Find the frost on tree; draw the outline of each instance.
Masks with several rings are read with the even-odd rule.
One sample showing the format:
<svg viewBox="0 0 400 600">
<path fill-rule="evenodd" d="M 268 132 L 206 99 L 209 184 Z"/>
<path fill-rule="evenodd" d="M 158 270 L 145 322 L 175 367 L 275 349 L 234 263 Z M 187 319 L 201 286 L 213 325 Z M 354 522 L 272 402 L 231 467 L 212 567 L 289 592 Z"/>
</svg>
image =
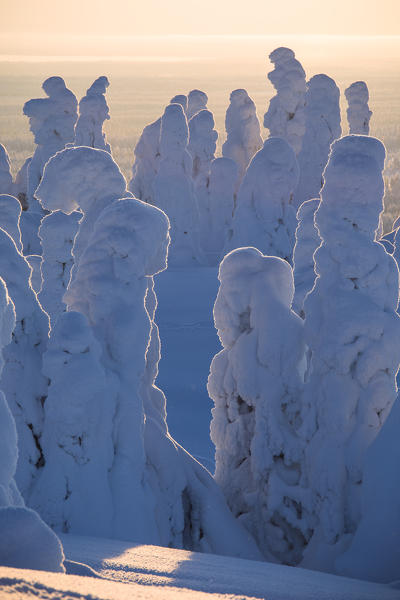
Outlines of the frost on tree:
<svg viewBox="0 0 400 600">
<path fill-rule="evenodd" d="M 239 172 L 238 184 L 240 183 L 251 160 L 256 153 L 261 147 L 263 143 L 260 133 L 260 126 L 254 102 L 248 95 L 246 90 L 242 89 L 233 90 L 230 96 L 230 104 L 226 112 L 225 125 L 227 138 L 222 147 L 222 153 L 224 157 L 230 158 L 236 162 Z"/>
<path fill-rule="evenodd" d="M 168 215 L 171 225 L 171 245 L 169 259 L 170 264 L 179 266 L 195 264 L 199 258 L 199 253 L 197 239 L 198 231 L 198 212 L 193 188 L 192 173 L 193 164 L 192 159 L 187 149 L 188 141 L 188 124 L 182 108 L 179 104 L 170 104 L 166 108 L 161 120 L 160 143 L 160 160 L 157 174 L 154 181 L 154 204 Z"/>
<path fill-rule="evenodd" d="M 254 157 L 247 170 L 238 194 L 237 205 L 232 224 L 232 229 L 227 244 L 228 250 L 240 247 L 253 246 L 259 249 L 264 254 L 277 256 L 291 262 L 296 224 L 296 215 L 291 202 L 293 193 L 298 181 L 299 173 L 298 165 L 294 151 L 286 141 L 280 138 L 270 138 L 265 141 L 263 146 Z"/>
<path fill-rule="evenodd" d="M 5 147 L 0 143 L 0 194 L 13 194 L 14 190 L 13 181 L 11 173 L 10 161 L 9 156 Z"/>
<path fill-rule="evenodd" d="M 267 111 L 264 116 L 264 127 L 268 128 L 271 136 L 280 137 L 288 141 L 298 156 L 301 149 L 303 136 L 305 132 L 305 111 L 306 77 L 302 66 L 291 49 L 283 47 L 278 47 L 269 56 L 270 61 L 274 64 L 274 70 L 268 74 L 268 78 L 276 90 L 276 94 L 271 100 Z"/>
<path fill-rule="evenodd" d="M 65 296 L 69 310 L 76 310 L 85 315 L 101 348 L 101 361 L 107 377 L 114 385 L 113 393 L 108 395 L 108 402 L 113 403 L 114 411 L 110 418 L 112 429 L 112 463 L 108 473 L 113 510 L 102 516 L 101 528 L 109 527 L 113 538 L 232 555 L 261 558 L 254 543 L 229 512 L 221 493 L 209 473 L 169 436 L 165 416 L 165 399 L 154 383 L 157 372 L 159 356 L 159 342 L 153 319 L 156 303 L 152 276 L 165 269 L 168 243 L 168 220 L 163 211 L 135 199 L 122 199 L 104 210 L 96 222 L 90 242 L 82 256 L 77 273 Z"/>
<path fill-rule="evenodd" d="M 79 263 L 80 257 L 87 244 L 96 220 L 103 209 L 114 201 L 126 195 L 126 182 L 118 166 L 108 152 L 86 147 L 66 148 L 58 153 L 50 160 L 46 166 L 41 183 L 36 194 L 44 209 L 51 211 L 59 210 L 69 215 L 75 211 L 79 210 L 83 213 L 75 239 L 72 252 L 74 261 L 73 274 Z M 70 222 L 69 228 L 74 229 Z"/>
<path fill-rule="evenodd" d="M 19 225 L 21 213 L 21 206 L 19 201 L 13 196 L 4 194 L 0 194 L 0 227 L 8 233 L 13 240 L 19 252 L 22 253 L 22 247 L 20 226 Z"/>
<path fill-rule="evenodd" d="M 26 211 L 29 207 L 27 198 L 28 190 L 28 173 L 29 167 L 32 157 L 28 157 L 25 161 L 16 176 L 14 184 L 14 195 L 17 197 L 21 204 L 23 211 Z"/>
<path fill-rule="evenodd" d="M 297 214 L 298 225 L 295 233 L 296 241 L 293 253 L 293 263 L 295 290 L 292 309 L 303 318 L 305 316 L 303 307 L 306 296 L 313 288 L 316 275 L 314 268 L 314 252 L 321 245 L 321 240 L 314 222 L 314 215 L 320 203 L 320 198 L 304 201 L 299 208 Z"/>
<path fill-rule="evenodd" d="M 161 123 L 161 117 L 154 122 L 145 127 L 134 149 L 135 160 L 132 169 L 132 178 L 129 184 L 129 189 L 135 197 L 149 203 L 153 203 L 154 195 L 153 185 L 155 177 L 157 173 L 159 160 L 159 143 Z"/>
<path fill-rule="evenodd" d="M 29 280 L 30 286 L 38 296 L 42 286 L 42 277 L 41 273 L 42 255 L 26 255 L 25 258 L 31 268 L 31 274 Z"/>
<path fill-rule="evenodd" d="M 236 163 L 228 158 L 221 157 L 216 159 L 212 162 L 206 186 L 197 192 L 197 198 L 199 210 L 199 225 L 201 249 L 207 264 L 216 266 L 222 258 L 228 234 L 232 227 L 232 221 L 236 197 L 235 191 L 238 178 L 238 169 Z"/>
<path fill-rule="evenodd" d="M 369 97 L 368 87 L 364 81 L 359 81 L 351 84 L 345 91 L 345 95 L 348 103 L 347 114 L 347 118 L 349 126 L 349 134 L 358 134 L 369 135 L 369 124 L 372 113 L 370 110 L 368 105 Z"/>
<path fill-rule="evenodd" d="M 315 286 L 304 302 L 306 342 L 312 354 L 310 369 L 311 374 L 304 391 L 304 409 L 302 433 L 308 443 L 305 456 L 305 485 L 310 491 L 310 509 L 316 520 L 315 530 L 303 566 L 331 570 L 334 557 L 343 551 L 350 535 L 354 534 L 360 519 L 360 494 L 364 478 L 363 467 L 365 452 L 379 432 L 389 412 L 397 393 L 395 378 L 400 363 L 400 319 L 396 312 L 399 292 L 398 270 L 394 260 L 375 239 L 383 204 L 384 185 L 382 175 L 386 150 L 377 139 L 364 136 L 347 136 L 335 142 L 324 175 L 325 183 L 321 193 L 321 202 L 314 219 L 323 242 L 314 255 L 317 277 Z"/>
<path fill-rule="evenodd" d="M 196 114 L 200 111 L 207 108 L 208 97 L 206 93 L 200 90 L 194 89 L 189 92 L 187 99 L 187 115 L 188 121 Z"/>
<path fill-rule="evenodd" d="M 103 127 L 104 122 L 110 118 L 109 114 L 109 110 L 105 96 L 109 83 L 107 77 L 101 76 L 95 80 L 79 103 L 79 117 L 75 126 L 75 137 L 74 146 L 86 146 L 111 152 L 111 147 L 107 142 Z"/>
<path fill-rule="evenodd" d="M 13 240 L 4 230 L 0 229 L 0 271 L 15 306 L 16 322 L 11 343 L 4 349 L 3 354 L 5 362 L 1 380 L 1 386 L 16 422 L 19 442 L 19 451 L 16 481 L 25 501 L 29 502 L 30 489 L 39 469 L 43 466 L 43 456 L 41 451 L 40 440 L 43 424 L 43 407 L 47 393 L 47 380 L 41 373 L 42 355 L 47 343 L 49 324 L 48 316 L 42 309 L 32 288 L 29 283 L 31 269 L 27 261 L 18 251 Z"/>
<path fill-rule="evenodd" d="M 300 395 L 302 380 L 300 372 L 304 358 L 303 322 L 290 308 L 294 290 L 292 270 L 288 263 L 277 257 L 265 256 L 256 248 L 240 248 L 226 255 L 220 266 L 219 274 L 220 286 L 214 309 L 215 324 L 223 349 L 212 361 L 208 385 L 209 393 L 214 402 L 211 437 L 216 447 L 216 480 L 222 488 L 232 512 L 253 535 L 266 559 L 293 564 L 298 562 L 309 535 L 307 520 L 302 518 L 303 491 L 300 487 L 303 443 L 297 433 L 300 423 Z"/>
<path fill-rule="evenodd" d="M 177 94 L 179 95 L 175 95 L 170 101 L 170 104 L 175 104 L 173 103 L 180 104 L 185 114 L 186 115 L 187 115 L 188 103 L 188 98 L 187 96 L 182 94 Z"/>
<path fill-rule="evenodd" d="M 206 185 L 212 162 L 215 158 L 216 144 L 218 138 L 218 134 L 214 127 L 214 118 L 210 111 L 203 109 L 194 115 L 190 120 L 188 124 L 189 128 L 189 141 L 187 149 L 191 156 L 193 161 L 192 177 L 196 188 L 202 188 Z"/>
<path fill-rule="evenodd" d="M 339 101 L 340 91 L 333 79 L 323 74 L 319 74 L 311 78 L 307 85 L 307 90 L 305 98 L 305 133 L 303 138 L 301 150 L 298 156 L 300 172 L 300 179 L 294 197 L 294 205 L 297 209 L 304 201 L 317 197 L 323 184 L 322 173 L 327 163 L 331 144 L 341 136 L 341 121 Z"/>
<path fill-rule="evenodd" d="M 112 499 L 108 478 L 113 460 L 112 424 L 115 408 L 112 385 L 106 377 L 105 370 L 101 363 L 101 346 L 94 336 L 85 316 L 74 311 L 61 314 L 52 328 L 47 350 L 43 357 L 43 373 L 51 381 L 44 409 L 45 419 L 41 442 L 45 464 L 35 485 L 30 504 L 55 531 L 110 537 L 112 533 L 108 517 L 112 512 Z"/>
<path fill-rule="evenodd" d="M 32 510 L 25 508 L 24 502 L 16 484 L 15 475 L 18 458 L 18 442 L 15 422 L 4 395 L 0 390 L 0 565 L 18 568 L 47 570 L 54 571 L 64 571 L 62 564 L 64 558 L 61 545 L 55 535 Z M 4 282 L 0 277 L 0 373 L 4 363 L 2 352 L 3 348 L 11 342 L 11 337 L 15 322 L 15 312 L 13 303 L 9 296 Z"/>
<path fill-rule="evenodd" d="M 58 210 L 46 216 L 42 221 L 39 231 L 39 236 L 41 240 L 42 250 L 41 277 L 43 283 L 38 298 L 43 308 L 49 316 L 52 327 L 59 315 L 67 309 L 63 301 L 63 296 L 68 286 L 73 263 L 72 250 L 82 213 L 75 211 L 70 214 L 66 214 Z"/>
</svg>

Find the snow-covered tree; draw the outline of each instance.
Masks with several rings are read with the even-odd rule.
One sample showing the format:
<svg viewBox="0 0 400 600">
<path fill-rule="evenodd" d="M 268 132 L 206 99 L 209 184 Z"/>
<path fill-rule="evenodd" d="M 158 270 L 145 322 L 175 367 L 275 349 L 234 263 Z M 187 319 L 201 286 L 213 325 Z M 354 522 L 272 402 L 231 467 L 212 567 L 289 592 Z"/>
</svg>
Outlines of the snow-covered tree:
<svg viewBox="0 0 400 600">
<path fill-rule="evenodd" d="M 28 194 L 28 175 L 29 167 L 32 157 L 28 157 L 25 161 L 15 177 L 14 188 L 14 195 L 17 197 L 21 204 L 22 210 L 26 211 L 29 207 L 27 196 Z"/>
<path fill-rule="evenodd" d="M 187 96 L 182 94 L 177 94 L 179 95 L 175 95 L 170 101 L 170 104 L 180 104 L 186 116 L 187 113 L 188 105 L 188 98 Z"/>
<path fill-rule="evenodd" d="M 317 277 L 313 290 L 304 301 L 306 342 L 312 353 L 309 378 L 304 391 L 303 403 L 304 407 L 302 433 L 307 441 L 304 484 L 310 491 L 310 511 L 315 517 L 315 530 L 305 556 L 304 566 L 332 570 L 334 557 L 342 552 L 350 534 L 354 534 L 360 518 L 360 494 L 364 477 L 363 466 L 365 452 L 379 432 L 397 395 L 395 378 L 400 362 L 400 319 L 396 312 L 399 293 L 399 274 L 394 260 L 375 239 L 381 213 L 384 188 L 382 174 L 386 150 L 377 139 L 364 136 L 348 136 L 334 142 L 324 176 L 325 183 L 321 193 L 321 202 L 314 219 L 323 242 L 314 254 Z"/>
<path fill-rule="evenodd" d="M 322 173 L 327 163 L 331 145 L 333 141 L 341 136 L 341 121 L 339 101 L 340 91 L 333 79 L 322 73 L 311 78 L 307 85 L 307 90 L 305 98 L 305 132 L 300 153 L 298 155 L 300 174 L 299 182 L 294 195 L 294 205 L 296 209 L 305 201 L 317 197 L 323 184 Z"/>
<path fill-rule="evenodd" d="M 299 170 L 295 154 L 292 148 L 283 138 L 268 138 L 250 163 L 238 193 L 237 205 L 232 224 L 232 231 L 227 243 L 227 249 L 249 246 L 254 246 L 265 254 L 277 256 L 291 262 L 296 224 L 296 214 L 291 203 L 293 192 L 298 182 Z"/>
<path fill-rule="evenodd" d="M 95 80 L 79 103 L 79 117 L 75 126 L 75 137 L 74 146 L 87 146 L 111 152 L 111 147 L 107 142 L 103 127 L 104 121 L 109 119 L 109 110 L 105 96 L 109 83 L 107 77 L 101 76 Z"/>
<path fill-rule="evenodd" d="M 153 183 L 158 170 L 159 158 L 159 145 L 161 122 L 160 118 L 145 127 L 135 147 L 134 153 L 135 159 L 132 169 L 132 178 L 129 184 L 129 189 L 137 198 L 149 203 L 153 203 L 154 196 Z"/>
<path fill-rule="evenodd" d="M 41 289 L 42 285 L 42 277 L 41 273 L 42 255 L 26 255 L 25 258 L 31 268 L 31 272 L 29 280 L 30 285 L 36 294 L 38 295 Z"/>
<path fill-rule="evenodd" d="M 72 250 L 74 241 L 79 225 L 79 221 L 82 217 L 81 212 L 75 211 L 70 214 L 66 214 L 58 210 L 46 216 L 42 221 L 39 231 L 39 236 L 41 240 L 42 250 L 41 275 L 42 285 L 38 298 L 43 308 L 50 317 L 51 326 L 53 326 L 58 317 L 66 308 L 62 299 L 67 288 L 73 263 Z"/>
<path fill-rule="evenodd" d="M 293 252 L 293 263 L 295 290 L 292 309 L 304 319 L 304 311 L 303 306 L 306 295 L 310 292 L 314 285 L 316 274 L 314 268 L 314 253 L 321 243 L 321 240 L 314 222 L 314 215 L 320 203 L 320 198 L 304 201 L 297 211 L 298 226 L 295 233 L 296 241 Z"/>
<path fill-rule="evenodd" d="M 21 206 L 19 201 L 13 196 L 4 194 L 0 194 L 0 227 L 7 232 L 14 241 L 19 252 L 22 253 L 21 231 L 20 230 L 19 224 L 21 213 Z"/>
<path fill-rule="evenodd" d="M 270 61 L 274 64 L 274 70 L 268 74 L 268 78 L 276 90 L 276 94 L 270 101 L 268 110 L 264 116 L 264 127 L 268 128 L 271 136 L 284 138 L 291 145 L 297 155 L 300 151 L 305 130 L 305 110 L 306 76 L 302 66 L 291 49 L 283 47 L 278 47 L 269 56 Z"/>
<path fill-rule="evenodd" d="M 196 113 L 202 110 L 207 108 L 208 97 L 206 93 L 200 90 L 195 89 L 190 91 L 187 97 L 188 102 L 187 107 L 187 117 L 189 121 Z"/>
<path fill-rule="evenodd" d="M 265 558 L 278 560 L 291 564 L 298 562 L 309 534 L 307 522 L 302 518 L 301 511 L 303 491 L 300 487 L 303 442 L 296 432 L 300 423 L 301 408 L 299 402 L 302 380 L 300 371 L 304 362 L 303 322 L 290 308 L 294 290 L 292 270 L 288 263 L 277 257 L 265 256 L 255 248 L 240 248 L 226 255 L 220 266 L 219 273 L 220 286 L 214 308 L 215 323 L 223 350 L 213 358 L 208 385 L 209 393 L 214 402 L 211 436 L 216 448 L 216 481 L 221 485 L 231 510 L 254 536 Z"/>
<path fill-rule="evenodd" d="M 225 125 L 227 138 L 222 147 L 222 155 L 233 160 L 237 163 L 239 174 L 238 184 L 240 183 L 251 160 L 256 153 L 261 147 L 263 143 L 260 133 L 260 126 L 254 102 L 248 95 L 247 91 L 243 89 L 236 89 L 230 95 L 230 104 L 226 112 Z"/>
<path fill-rule="evenodd" d="M 166 108 L 161 120 L 160 143 L 160 159 L 158 171 L 154 181 L 154 204 L 168 215 L 171 225 L 171 236 L 170 263 L 176 265 L 186 265 L 193 264 L 198 260 L 199 252 L 197 244 L 198 214 L 192 179 L 192 158 L 187 150 L 188 140 L 188 128 L 187 121 L 181 106 L 177 104 L 170 104 Z"/>
<path fill-rule="evenodd" d="M 194 115 L 189 122 L 189 141 L 187 149 L 191 156 L 193 161 L 192 177 L 196 188 L 202 188 L 206 185 L 212 162 L 215 157 L 216 145 L 218 134 L 214 127 L 214 118 L 210 111 L 203 109 Z"/>
<path fill-rule="evenodd" d="M 369 135 L 369 124 L 372 113 L 370 110 L 368 105 L 369 97 L 368 87 L 364 81 L 358 81 L 351 84 L 345 91 L 345 95 L 348 105 L 347 112 L 347 116 L 350 134 L 360 134 Z"/>
<path fill-rule="evenodd" d="M 58 153 L 47 163 L 40 186 L 37 190 L 36 195 L 44 208 L 50 211 L 60 210 L 68 215 L 79 209 L 83 213 L 75 239 L 72 252 L 74 261 L 72 276 L 79 263 L 80 257 L 87 244 L 93 229 L 95 221 L 103 209 L 117 199 L 129 194 L 126 190 L 126 182 L 118 166 L 108 152 L 86 147 L 66 148 Z"/>
<path fill-rule="evenodd" d="M 11 173 L 10 161 L 9 156 L 5 147 L 0 143 L 0 194 L 14 194 L 13 181 Z"/>
</svg>

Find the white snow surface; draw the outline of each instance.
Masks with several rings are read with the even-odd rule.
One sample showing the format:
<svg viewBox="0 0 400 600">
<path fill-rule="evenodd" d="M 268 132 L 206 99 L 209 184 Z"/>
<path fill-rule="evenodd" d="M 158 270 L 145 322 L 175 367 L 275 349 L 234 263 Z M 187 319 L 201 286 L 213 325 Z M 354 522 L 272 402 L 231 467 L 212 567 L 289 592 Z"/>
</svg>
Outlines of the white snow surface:
<svg viewBox="0 0 400 600">
<path fill-rule="evenodd" d="M 20 202 L 13 196 L 4 194 L 0 194 L 0 227 L 8 233 L 13 240 L 19 252 L 22 253 L 21 233 L 19 223 L 22 210 Z"/>
<path fill-rule="evenodd" d="M 135 147 L 134 152 L 135 160 L 132 169 L 132 178 L 129 183 L 129 189 L 137 198 L 149 203 L 153 203 L 154 196 L 153 183 L 158 170 L 159 156 L 159 146 L 161 122 L 161 117 L 154 122 L 145 127 Z"/>
<path fill-rule="evenodd" d="M 13 178 L 12 180 L 11 170 L 10 159 L 6 149 L 1 143 L 0 145 L 0 194 L 14 194 Z"/>
<path fill-rule="evenodd" d="M 33 254 L 25 256 L 25 258 L 29 264 L 31 268 L 31 274 L 29 280 L 30 285 L 36 294 L 38 295 L 42 286 L 42 273 L 41 275 L 42 255 L 35 255 Z"/>
<path fill-rule="evenodd" d="M 358 81 L 351 84 L 345 91 L 345 95 L 348 103 L 347 116 L 350 134 L 358 134 L 369 135 L 369 124 L 372 113 L 370 110 L 368 105 L 369 97 L 368 87 L 364 81 Z"/>
<path fill-rule="evenodd" d="M 216 145 L 218 134 L 214 127 L 214 119 L 212 114 L 209 110 L 203 109 L 194 115 L 190 120 L 188 124 L 189 128 L 189 141 L 187 149 L 192 157 L 193 163 L 192 175 L 196 188 L 200 189 L 206 185 L 208 175 L 209 175 L 211 163 L 215 157 Z"/>
<path fill-rule="evenodd" d="M 264 127 L 268 128 L 271 136 L 284 138 L 291 145 L 297 155 L 300 151 L 305 130 L 305 111 L 306 77 L 303 67 L 295 57 L 295 53 L 290 48 L 279 47 L 268 56 L 275 69 L 268 74 L 268 78 L 276 90 L 276 94 L 270 101 L 269 107 L 264 116 Z"/>
<path fill-rule="evenodd" d="M 206 93 L 200 90 L 195 89 L 190 91 L 187 97 L 187 115 L 188 121 L 199 111 L 207 108 L 208 97 Z"/>
<path fill-rule="evenodd" d="M 110 84 L 106 76 L 99 76 L 88 89 L 85 96 L 79 101 L 79 116 L 75 126 L 75 135 L 74 146 L 86 146 L 111 152 L 111 147 L 107 142 L 103 127 L 104 121 L 109 119 L 109 109 L 105 98 L 105 94 Z"/>
</svg>

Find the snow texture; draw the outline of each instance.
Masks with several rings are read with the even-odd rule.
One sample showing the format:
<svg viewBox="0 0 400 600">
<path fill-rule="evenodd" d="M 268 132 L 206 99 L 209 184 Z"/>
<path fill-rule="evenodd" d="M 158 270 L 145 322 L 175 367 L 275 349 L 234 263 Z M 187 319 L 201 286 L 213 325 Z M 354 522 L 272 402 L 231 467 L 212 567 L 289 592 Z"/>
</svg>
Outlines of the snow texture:
<svg viewBox="0 0 400 600">
<path fill-rule="evenodd" d="M 214 118 L 210 111 L 203 109 L 194 115 L 189 122 L 189 143 L 187 149 L 191 156 L 193 161 L 192 177 L 195 184 L 196 189 L 202 188 L 206 185 L 212 161 L 215 159 L 216 143 L 218 138 L 218 134 L 214 127 Z"/>
<path fill-rule="evenodd" d="M 14 190 L 13 181 L 11 173 L 10 161 L 9 156 L 5 147 L 0 143 L 0 194 L 13 194 Z"/>
<path fill-rule="evenodd" d="M 158 170 L 159 156 L 159 145 L 161 122 L 161 117 L 154 122 L 145 127 L 136 145 L 134 152 L 135 160 L 132 169 L 132 178 L 129 184 L 129 189 L 137 198 L 149 203 L 153 203 L 154 196 L 153 183 Z"/>
<path fill-rule="evenodd" d="M 28 210 L 23 210 L 21 214 L 20 221 L 21 238 L 23 245 L 23 255 L 41 254 L 41 247 L 38 232 L 40 226 L 43 213 L 35 212 Z"/>
<path fill-rule="evenodd" d="M 243 89 L 236 89 L 230 95 L 230 104 L 226 112 L 225 125 L 227 138 L 222 147 L 222 155 L 235 161 L 238 167 L 239 172 L 238 185 L 239 185 L 252 158 L 261 147 L 263 143 L 260 133 L 260 126 L 254 102 L 248 95 L 247 91 Z"/>
<path fill-rule="evenodd" d="M 20 202 L 23 210 L 26 211 L 29 206 L 27 198 L 28 188 L 28 173 L 29 167 L 32 157 L 27 158 L 18 172 L 15 179 L 14 186 L 14 194 Z"/>
<path fill-rule="evenodd" d="M 19 225 L 21 213 L 22 211 L 20 203 L 14 196 L 4 194 L 0 194 L 0 227 L 8 233 L 13 240 L 19 252 L 22 253 L 21 231 Z"/>
<path fill-rule="evenodd" d="M 216 480 L 222 488 L 233 513 L 255 538 L 265 558 L 293 564 L 299 562 L 308 535 L 307 526 L 299 516 L 302 443 L 296 432 L 299 426 L 300 407 L 298 402 L 302 381 L 299 370 L 304 361 L 303 322 L 290 308 L 294 291 L 293 275 L 290 265 L 280 258 L 262 255 L 256 248 L 239 248 L 225 256 L 219 268 L 220 287 L 214 309 L 215 324 L 224 349 L 213 358 L 208 385 L 209 393 L 214 402 L 211 436 L 216 448 Z"/>
<path fill-rule="evenodd" d="M 188 99 L 187 95 L 179 94 L 170 99 L 170 104 L 180 104 L 186 116 L 187 114 L 188 103 Z"/>
<path fill-rule="evenodd" d="M 265 141 L 263 146 L 254 157 L 247 170 L 239 191 L 236 210 L 233 219 L 232 226 L 227 245 L 228 250 L 240 247 L 253 246 L 259 249 L 263 254 L 281 257 L 291 263 L 296 225 L 296 214 L 291 203 L 293 191 L 297 185 L 299 174 L 299 169 L 294 151 L 284 139 L 278 138 L 270 138 Z"/>
<path fill-rule="evenodd" d="M 42 250 L 41 276 L 42 284 L 38 298 L 43 308 L 49 316 L 52 327 L 59 315 L 67 309 L 63 301 L 63 296 L 68 286 L 73 263 L 72 248 L 82 214 L 76 210 L 68 215 L 58 210 L 46 216 L 42 221 L 39 231 L 39 236 L 41 240 Z"/>
<path fill-rule="evenodd" d="M 41 289 L 42 285 L 42 277 L 41 273 L 42 255 L 26 255 L 25 258 L 29 264 L 31 268 L 31 274 L 29 280 L 30 285 L 36 294 L 38 295 Z"/>
<path fill-rule="evenodd" d="M 298 155 L 298 159 L 300 171 L 300 179 L 294 195 L 294 205 L 296 209 L 305 201 L 317 197 L 323 184 L 322 174 L 327 163 L 331 144 L 341 136 L 341 121 L 339 101 L 340 91 L 333 79 L 322 73 L 311 78 L 307 85 L 307 90 L 305 98 L 305 132 L 302 143 L 302 148 Z"/>
<path fill-rule="evenodd" d="M 314 285 L 316 274 L 314 268 L 314 253 L 321 243 L 321 239 L 314 222 L 314 215 L 320 204 L 320 198 L 304 201 L 299 208 L 297 214 L 298 225 L 295 233 L 296 241 L 293 253 L 293 261 L 295 290 L 292 309 L 303 318 L 305 317 L 303 305 L 306 295 L 311 291 Z"/>
<path fill-rule="evenodd" d="M 188 121 L 196 114 L 200 111 L 207 108 L 208 97 L 206 93 L 200 90 L 194 89 L 189 92 L 187 99 L 187 115 Z"/>
<path fill-rule="evenodd" d="M 103 150 L 111 153 L 111 147 L 107 142 L 103 127 L 104 121 L 109 119 L 109 109 L 105 98 L 105 94 L 109 85 L 108 77 L 102 76 L 95 80 L 79 103 L 79 117 L 75 126 L 75 137 L 74 146 L 86 146 Z"/>
<path fill-rule="evenodd" d="M 351 84 L 345 91 L 345 95 L 348 103 L 347 116 L 350 134 L 358 134 L 369 135 L 369 124 L 372 113 L 370 110 L 368 105 L 369 97 L 368 87 L 364 81 L 358 81 Z"/>
<path fill-rule="evenodd" d="M 304 408 L 302 432 L 308 443 L 305 455 L 305 486 L 311 490 L 309 512 L 314 514 L 316 521 L 314 534 L 305 555 L 304 566 L 332 570 L 334 557 L 344 550 L 360 522 L 360 495 L 364 478 L 363 465 L 365 452 L 379 432 L 396 397 L 397 391 L 395 379 L 400 360 L 400 319 L 396 312 L 399 292 L 398 270 L 394 260 L 375 239 L 383 204 L 384 185 L 382 175 L 386 150 L 377 139 L 364 136 L 347 136 L 335 142 L 324 175 L 325 183 L 321 193 L 321 202 L 314 219 L 323 242 L 314 255 L 317 277 L 313 290 L 306 298 L 304 305 L 306 342 L 312 353 L 309 378 L 304 391 Z"/>
<path fill-rule="evenodd" d="M 283 47 L 279 47 L 268 56 L 275 69 L 268 74 L 268 78 L 276 90 L 276 94 L 270 101 L 268 110 L 264 116 L 264 127 L 268 128 L 271 136 L 283 138 L 291 145 L 297 156 L 300 152 L 305 131 L 305 110 L 306 76 L 302 66 L 291 49 Z"/>
</svg>

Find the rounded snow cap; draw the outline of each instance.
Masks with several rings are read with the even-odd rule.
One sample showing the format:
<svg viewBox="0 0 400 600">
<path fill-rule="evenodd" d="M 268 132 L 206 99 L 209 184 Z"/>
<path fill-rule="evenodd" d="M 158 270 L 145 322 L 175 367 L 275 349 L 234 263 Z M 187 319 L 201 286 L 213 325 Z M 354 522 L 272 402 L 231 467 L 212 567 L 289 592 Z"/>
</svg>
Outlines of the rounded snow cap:
<svg viewBox="0 0 400 600">
<path fill-rule="evenodd" d="M 92 95 L 105 94 L 107 89 L 109 86 L 109 82 L 107 77 L 105 76 L 99 76 L 101 77 L 97 78 L 87 90 L 87 95 Z"/>
<path fill-rule="evenodd" d="M 350 103 L 355 100 L 363 103 L 367 103 L 369 99 L 369 93 L 367 85 L 364 81 L 358 81 L 351 84 L 345 91 L 345 96 L 348 102 Z"/>
<path fill-rule="evenodd" d="M 56 94 L 61 91 L 65 90 L 66 86 L 65 82 L 62 77 L 57 76 L 53 76 L 43 81 L 42 88 L 49 97 Z"/>
<path fill-rule="evenodd" d="M 364 169 L 368 169 L 368 165 L 372 160 L 376 162 L 380 170 L 383 171 L 386 154 L 385 147 L 381 141 L 376 138 L 370 136 L 356 135 L 348 135 L 334 142 L 331 147 L 331 151 L 327 169 L 328 170 L 330 165 L 334 167 L 341 165 L 358 171 Z"/>
<path fill-rule="evenodd" d="M 186 149 L 188 142 L 188 126 L 185 114 L 181 105 L 175 103 L 167 106 L 161 119 L 160 144 L 161 153 L 163 157 L 167 157 L 169 152 L 174 149 L 178 149 L 182 150 Z"/>
<path fill-rule="evenodd" d="M 206 108 L 208 100 L 208 95 L 204 92 L 196 89 L 190 91 L 188 95 L 188 103 L 187 110 L 189 119 L 199 111 Z"/>
<path fill-rule="evenodd" d="M 265 140 L 262 148 L 256 153 L 251 162 L 248 169 L 248 175 L 265 182 L 271 187 L 271 193 L 279 192 L 281 184 L 290 192 L 295 188 L 299 178 L 299 168 L 295 152 L 286 140 L 276 137 L 270 137 Z"/>
<path fill-rule="evenodd" d="M 280 62 L 285 62 L 296 57 L 294 51 L 286 47 L 278 47 L 269 54 L 269 58 L 271 62 L 275 63 Z"/>
<path fill-rule="evenodd" d="M 210 178 L 216 181 L 221 180 L 221 188 L 225 185 L 226 180 L 231 181 L 233 188 L 238 176 L 238 167 L 235 161 L 229 158 L 225 157 L 218 157 L 212 161 L 211 166 L 211 171 Z"/>
<path fill-rule="evenodd" d="M 101 150 L 82 146 L 78 147 L 68 148 L 56 153 L 46 164 L 41 182 L 35 193 L 36 197 L 45 209 L 50 211 L 61 210 L 68 214 L 80 208 L 85 212 L 95 198 L 110 196 L 123 197 L 126 187 L 126 182 L 118 166 L 108 152 Z"/>
<path fill-rule="evenodd" d="M 183 110 L 186 114 L 188 106 L 188 101 L 187 96 L 182 94 L 179 94 L 175 96 L 170 100 L 170 104 L 179 104 L 182 106 Z"/>
</svg>

